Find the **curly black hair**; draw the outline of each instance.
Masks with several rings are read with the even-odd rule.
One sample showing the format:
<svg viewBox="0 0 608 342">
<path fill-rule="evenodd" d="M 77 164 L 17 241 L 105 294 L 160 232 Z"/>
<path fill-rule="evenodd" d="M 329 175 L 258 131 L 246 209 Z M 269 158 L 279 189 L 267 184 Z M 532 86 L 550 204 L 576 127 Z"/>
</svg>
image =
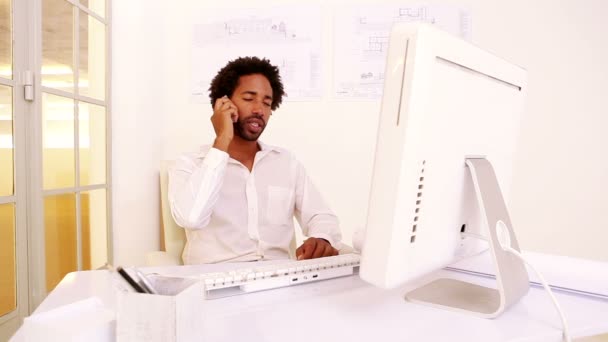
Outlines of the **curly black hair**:
<svg viewBox="0 0 608 342">
<path fill-rule="evenodd" d="M 279 107 L 285 94 L 278 67 L 271 65 L 269 60 L 256 57 L 240 57 L 230 62 L 219 71 L 212 81 L 209 89 L 210 93 L 210 98 L 212 107 L 217 99 L 226 95 L 231 96 L 236 88 L 240 77 L 245 75 L 260 74 L 267 78 L 271 86 L 273 93 L 273 97 L 270 109 L 274 110 Z"/>
</svg>

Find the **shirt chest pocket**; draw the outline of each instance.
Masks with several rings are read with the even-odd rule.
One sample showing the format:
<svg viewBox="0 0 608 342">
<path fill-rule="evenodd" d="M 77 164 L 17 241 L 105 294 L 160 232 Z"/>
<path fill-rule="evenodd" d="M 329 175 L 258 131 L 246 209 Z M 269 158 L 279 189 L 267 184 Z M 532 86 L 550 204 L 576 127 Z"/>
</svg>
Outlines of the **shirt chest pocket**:
<svg viewBox="0 0 608 342">
<path fill-rule="evenodd" d="M 266 209 L 266 216 L 270 224 L 284 224 L 293 218 L 293 191 L 289 188 L 277 186 L 269 186 Z"/>
</svg>

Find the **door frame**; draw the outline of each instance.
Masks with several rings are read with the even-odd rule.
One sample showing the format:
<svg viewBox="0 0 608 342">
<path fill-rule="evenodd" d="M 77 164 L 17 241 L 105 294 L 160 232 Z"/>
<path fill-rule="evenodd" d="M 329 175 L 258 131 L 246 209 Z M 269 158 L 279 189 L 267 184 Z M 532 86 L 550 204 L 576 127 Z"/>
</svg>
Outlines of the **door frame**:
<svg viewBox="0 0 608 342">
<path fill-rule="evenodd" d="M 32 110 L 32 104 L 24 99 L 24 71 L 32 67 L 32 61 L 30 48 L 31 20 L 26 14 L 31 10 L 31 1 L 11 0 L 13 49 L 12 54 L 13 74 L 12 81 L 8 84 L 12 86 L 13 144 L 14 199 L 15 233 L 15 266 L 16 296 L 17 308 L 12 312 L 0 317 L 0 339 L 8 338 L 21 324 L 23 318 L 29 314 L 30 310 L 29 284 L 28 245 L 29 232 L 28 211 L 29 175 L 27 168 L 28 145 L 26 136 L 29 123 L 28 117 Z"/>
<path fill-rule="evenodd" d="M 54 95 L 63 96 L 69 95 L 53 89 L 41 87 L 41 71 L 43 63 L 42 52 L 43 8 L 42 4 L 43 0 L 26 0 L 31 6 L 32 15 L 28 17 L 29 27 L 33 29 L 29 33 L 31 51 L 28 56 L 31 68 L 35 74 L 35 98 L 31 105 L 27 128 L 31 135 L 27 141 L 27 152 L 29 157 L 28 192 L 28 241 L 30 247 L 28 251 L 29 301 L 29 313 L 33 312 L 47 296 L 46 271 L 44 204 L 44 197 L 55 191 L 43 189 L 43 171 L 42 98 L 43 92 Z M 105 185 L 106 197 L 107 249 L 108 264 L 113 264 L 113 246 L 111 198 L 112 193 L 111 170 L 111 61 L 111 0 L 105 0 L 105 14 L 103 18 L 79 3 L 79 0 L 64 0 L 68 3 L 78 9 L 78 15 L 82 11 L 107 23 L 105 29 L 106 41 L 105 45 L 106 51 L 106 71 L 105 100 L 101 101 L 92 98 L 82 97 L 86 102 L 97 104 L 105 102 L 106 114 L 106 181 Z M 82 249 L 80 211 L 80 199 L 77 199 L 75 208 L 78 231 L 77 232 L 78 270 L 82 268 Z M 78 19 L 74 24 L 74 40 L 79 41 Z M 80 50 L 74 49 L 73 54 L 73 61 L 79 61 Z M 78 131 L 78 124 L 77 117 L 78 105 L 75 109 L 75 135 Z M 89 186 L 74 185 L 79 192 L 86 190 Z M 77 80 L 79 71 L 77 66 L 73 72 Z M 78 139 L 76 139 L 74 148 L 78 150 Z M 90 186 L 91 190 L 99 189 L 99 186 Z M 77 155 L 74 162 L 78 163 Z M 78 178 L 78 171 L 74 174 Z"/>
</svg>

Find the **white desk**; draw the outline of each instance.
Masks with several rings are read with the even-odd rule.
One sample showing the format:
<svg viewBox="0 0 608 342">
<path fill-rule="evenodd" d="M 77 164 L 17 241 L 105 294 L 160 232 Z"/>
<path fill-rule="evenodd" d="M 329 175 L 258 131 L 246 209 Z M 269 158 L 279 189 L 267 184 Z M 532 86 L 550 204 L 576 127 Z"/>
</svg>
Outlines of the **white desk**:
<svg viewBox="0 0 608 342">
<path fill-rule="evenodd" d="M 402 294 L 408 289 L 382 290 L 373 287 L 354 276 L 256 293 L 207 301 L 200 300 L 205 312 L 200 320 L 205 329 L 201 341 L 377 341 L 561 341 L 561 326 L 559 318 L 547 294 L 543 289 L 532 288 L 522 300 L 497 319 L 488 320 L 404 302 Z M 86 271 L 69 273 L 37 309 L 37 313 L 93 296 L 99 296 L 109 308 L 115 309 L 115 295 L 112 290 L 110 273 L 106 271 Z M 574 337 L 594 335 L 608 332 L 608 301 L 563 293 L 555 293 L 567 317 Z M 238 264 L 179 266 L 142 269 L 147 272 L 155 271 L 164 274 L 185 275 L 237 268 Z M 443 270 L 440 274 L 489 286 L 494 282 L 490 280 Z M 23 332 L 21 328 L 11 341 L 24 341 Z"/>
</svg>

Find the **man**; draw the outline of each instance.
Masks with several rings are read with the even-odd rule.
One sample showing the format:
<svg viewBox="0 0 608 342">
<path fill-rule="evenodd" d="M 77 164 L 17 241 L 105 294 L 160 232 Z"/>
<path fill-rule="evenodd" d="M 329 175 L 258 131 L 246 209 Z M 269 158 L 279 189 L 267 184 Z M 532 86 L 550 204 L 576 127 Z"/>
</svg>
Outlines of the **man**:
<svg viewBox="0 0 608 342">
<path fill-rule="evenodd" d="M 258 140 L 267 125 L 273 110 L 277 109 L 281 103 L 284 92 L 277 67 L 271 65 L 268 60 L 251 57 L 243 57 L 230 62 L 212 80 L 210 91 L 211 103 L 214 111 L 211 119 L 216 135 L 212 146 L 203 146 L 200 152 L 181 156 L 169 172 L 169 200 L 173 216 L 177 224 L 186 229 L 187 241 L 182 257 L 185 264 L 262 260 L 288 258 L 289 247 L 294 235 L 293 216 L 297 217 L 304 234 L 309 237 L 296 251 L 298 260 L 329 256 L 338 254 L 341 237 L 337 218 L 327 206 L 307 176 L 303 167 L 292 154 L 284 149 L 267 145 Z"/>
</svg>

